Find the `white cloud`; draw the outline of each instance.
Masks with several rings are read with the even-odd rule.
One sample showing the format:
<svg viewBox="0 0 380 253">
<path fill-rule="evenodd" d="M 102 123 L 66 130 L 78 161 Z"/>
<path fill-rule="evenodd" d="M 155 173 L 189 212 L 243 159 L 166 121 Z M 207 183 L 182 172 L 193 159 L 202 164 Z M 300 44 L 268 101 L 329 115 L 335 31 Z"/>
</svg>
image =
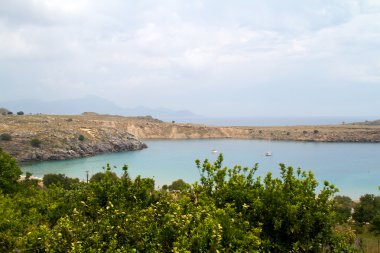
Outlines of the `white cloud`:
<svg viewBox="0 0 380 253">
<path fill-rule="evenodd" d="M 8 3 L 0 2 L 0 65 L 4 71 L 21 62 L 18 72 L 6 72 L 7 82 L 17 81 L 18 90 L 23 88 L 20 78 L 46 89 L 47 94 L 29 92 L 24 94 L 37 97 L 50 97 L 70 96 L 74 89 L 84 94 L 89 93 L 115 99 L 127 106 L 137 106 L 141 96 L 145 96 L 151 105 L 174 106 L 177 101 L 170 96 L 187 93 L 180 101 L 182 105 L 199 110 L 193 99 L 200 91 L 209 92 L 219 88 L 221 96 L 230 97 L 232 85 L 237 95 L 230 103 L 243 106 L 238 97 L 248 94 L 256 89 L 270 93 L 268 87 L 279 86 L 295 89 L 307 80 L 312 80 L 321 75 L 327 80 L 338 87 L 350 82 L 375 83 L 379 81 L 380 9 L 379 1 L 340 0 L 307 2 L 298 0 L 284 1 L 238 1 L 234 2 L 208 1 L 163 1 L 159 3 L 155 1 L 89 0 L 15 0 Z M 0 100 L 17 93 L 10 88 L 0 96 Z M 133 98 L 127 100 L 123 99 L 124 92 Z M 209 103 L 216 102 L 217 98 L 210 98 Z M 28 74 L 32 69 L 33 75 Z"/>
</svg>

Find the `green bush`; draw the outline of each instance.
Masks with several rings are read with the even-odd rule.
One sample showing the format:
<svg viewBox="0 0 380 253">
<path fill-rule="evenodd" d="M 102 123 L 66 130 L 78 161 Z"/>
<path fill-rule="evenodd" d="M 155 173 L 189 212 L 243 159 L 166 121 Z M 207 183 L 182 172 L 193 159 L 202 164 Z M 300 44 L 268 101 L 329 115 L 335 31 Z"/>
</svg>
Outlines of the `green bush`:
<svg viewBox="0 0 380 253">
<path fill-rule="evenodd" d="M 79 183 L 79 179 L 75 178 L 70 178 L 66 176 L 63 174 L 45 174 L 43 178 L 43 182 L 44 186 L 49 188 L 52 184 L 53 185 L 59 186 L 67 190 Z"/>
<path fill-rule="evenodd" d="M 39 139 L 35 138 L 30 141 L 30 142 L 32 146 L 37 148 L 41 146 L 41 141 Z"/>
<path fill-rule="evenodd" d="M 85 139 L 85 137 L 81 134 L 80 136 L 79 134 L 78 140 L 80 141 L 84 141 Z"/>
<path fill-rule="evenodd" d="M 353 215 L 353 219 L 360 224 L 369 223 L 376 217 L 374 216 L 380 215 L 380 196 L 376 196 L 373 194 L 366 194 L 362 196 L 361 196 L 358 203 L 355 206 Z"/>
<path fill-rule="evenodd" d="M 18 113 L 17 111 L 17 115 L 24 115 L 24 112 L 23 111 L 19 111 Z"/>
<path fill-rule="evenodd" d="M 5 141 L 10 141 L 12 139 L 11 135 L 7 133 L 4 133 L 0 135 L 0 140 Z"/>
<path fill-rule="evenodd" d="M 6 193 L 13 192 L 17 187 L 17 181 L 22 173 L 21 170 L 17 164 L 16 160 L 11 156 L 0 148 L 0 190 Z"/>
<path fill-rule="evenodd" d="M 179 179 L 177 180 L 172 182 L 172 184 L 168 186 L 168 189 L 171 191 L 176 190 L 183 191 L 189 189 L 190 189 L 190 185 L 186 183 L 183 179 Z"/>
</svg>

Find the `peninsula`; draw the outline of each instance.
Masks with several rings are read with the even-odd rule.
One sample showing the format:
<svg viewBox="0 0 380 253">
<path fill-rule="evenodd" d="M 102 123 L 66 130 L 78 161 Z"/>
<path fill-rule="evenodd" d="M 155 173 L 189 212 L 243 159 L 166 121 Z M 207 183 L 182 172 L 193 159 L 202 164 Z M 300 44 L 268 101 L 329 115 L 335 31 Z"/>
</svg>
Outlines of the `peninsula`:
<svg viewBox="0 0 380 253">
<path fill-rule="evenodd" d="M 94 113 L 85 113 L 81 115 L 16 115 L 0 116 L 0 147 L 15 157 L 20 162 L 51 160 L 63 160 L 96 155 L 103 153 L 131 150 L 138 150 L 148 147 L 140 140 L 149 139 L 190 139 L 223 138 L 294 141 L 333 142 L 380 142 L 380 124 L 360 124 L 301 126 L 227 126 L 223 127 L 198 124 L 172 123 L 160 121 L 149 116 L 139 117 L 127 117 L 108 115 L 101 115 Z"/>
</svg>

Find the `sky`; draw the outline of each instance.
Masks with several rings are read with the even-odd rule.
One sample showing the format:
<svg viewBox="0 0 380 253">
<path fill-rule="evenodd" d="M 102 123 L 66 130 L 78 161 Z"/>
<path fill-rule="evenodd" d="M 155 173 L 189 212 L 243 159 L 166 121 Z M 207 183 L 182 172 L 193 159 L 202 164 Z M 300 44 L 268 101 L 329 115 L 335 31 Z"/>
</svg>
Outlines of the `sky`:
<svg viewBox="0 0 380 253">
<path fill-rule="evenodd" d="M 0 0 L 0 102 L 22 99 L 57 100 L 94 96 L 109 100 L 120 106 L 128 108 L 139 106 L 169 108 L 175 110 L 189 110 L 200 115 L 223 117 L 228 116 L 244 117 L 255 116 L 279 117 L 314 116 L 380 116 L 380 0 L 238 0 L 232 1 L 210 0 L 166 0 L 160 1 L 152 0 Z"/>
</svg>

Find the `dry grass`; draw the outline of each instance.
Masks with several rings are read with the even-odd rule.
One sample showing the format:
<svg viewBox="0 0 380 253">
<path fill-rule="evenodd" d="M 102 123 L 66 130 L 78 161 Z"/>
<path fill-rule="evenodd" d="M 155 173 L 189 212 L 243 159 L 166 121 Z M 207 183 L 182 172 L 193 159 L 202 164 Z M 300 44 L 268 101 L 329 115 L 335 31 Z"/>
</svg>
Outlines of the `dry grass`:
<svg viewBox="0 0 380 253">
<path fill-rule="evenodd" d="M 361 250 L 366 253 L 380 253 L 380 236 L 376 236 L 368 231 L 368 228 L 364 228 L 364 229 L 363 233 L 359 234 L 358 237 L 360 238 L 361 242 Z"/>
</svg>

